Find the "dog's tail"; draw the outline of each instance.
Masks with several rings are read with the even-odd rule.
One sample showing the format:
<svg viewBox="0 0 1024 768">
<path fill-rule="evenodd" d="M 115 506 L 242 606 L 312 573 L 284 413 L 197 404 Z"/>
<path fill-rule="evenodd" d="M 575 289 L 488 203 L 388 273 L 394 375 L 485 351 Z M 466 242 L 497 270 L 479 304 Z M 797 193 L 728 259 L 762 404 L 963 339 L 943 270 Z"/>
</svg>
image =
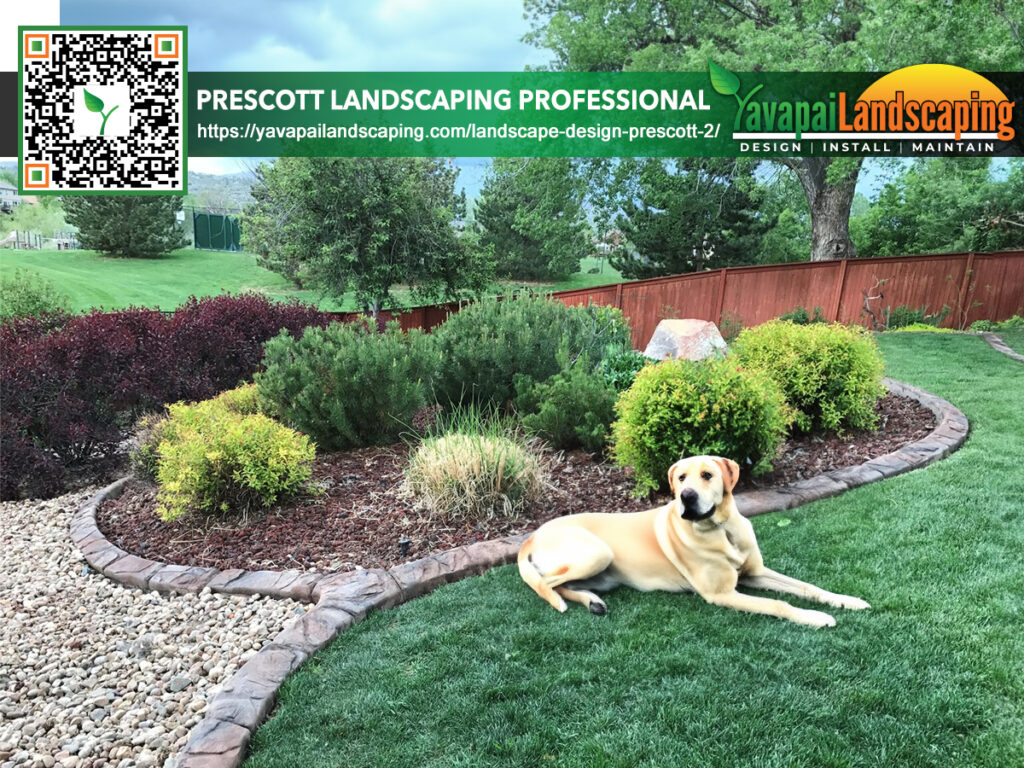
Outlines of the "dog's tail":
<svg viewBox="0 0 1024 768">
<path fill-rule="evenodd" d="M 565 602 L 549 585 L 545 583 L 541 574 L 529 557 L 533 553 L 534 536 L 530 536 L 524 543 L 519 552 L 517 561 L 519 572 L 523 580 L 542 598 L 558 611 L 564 612 L 567 607 Z"/>
</svg>

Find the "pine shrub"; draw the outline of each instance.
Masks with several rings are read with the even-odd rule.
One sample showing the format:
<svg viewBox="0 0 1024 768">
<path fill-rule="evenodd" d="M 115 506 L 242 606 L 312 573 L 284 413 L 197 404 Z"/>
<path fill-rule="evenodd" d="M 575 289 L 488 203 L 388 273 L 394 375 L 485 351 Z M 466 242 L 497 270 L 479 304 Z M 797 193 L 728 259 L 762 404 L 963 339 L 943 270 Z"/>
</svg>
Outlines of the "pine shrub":
<svg viewBox="0 0 1024 768">
<path fill-rule="evenodd" d="M 614 409 L 617 393 L 607 382 L 602 372 L 593 370 L 585 356 L 573 366 L 568 366 L 544 382 L 536 382 L 530 377 L 520 376 L 517 381 L 518 394 L 514 405 L 521 421 L 528 432 L 539 437 L 556 449 L 582 448 L 592 453 L 601 452 L 606 445 L 609 427 L 615 418 Z"/>
<path fill-rule="evenodd" d="M 393 441 L 408 427 L 417 411 L 424 406 L 435 363 L 430 337 L 418 331 L 402 332 L 397 322 L 391 322 L 383 333 L 377 333 L 363 323 L 335 323 L 325 329 L 311 328 L 298 340 L 284 333 L 269 341 L 265 346 L 264 370 L 256 375 L 260 402 L 265 412 L 312 436 L 323 449 L 334 450 Z"/>
<path fill-rule="evenodd" d="M 558 352 L 564 346 L 572 362 L 585 354 L 594 366 L 609 355 L 630 347 L 631 340 L 629 327 L 618 309 L 593 305 L 572 307 L 544 297 L 518 297 L 499 301 L 490 300 L 473 303 L 454 314 L 433 333 L 437 341 L 440 366 L 435 389 L 439 402 L 466 403 L 472 402 L 504 408 L 516 394 L 516 375 L 528 376 L 536 381 L 543 381 L 559 372 Z"/>
<path fill-rule="evenodd" d="M 799 325 L 781 321 L 772 321 L 759 326 L 744 330 L 733 345 L 732 352 L 740 365 L 766 373 L 781 387 L 789 404 L 793 408 L 795 427 L 804 432 L 817 428 L 834 431 L 853 429 L 870 429 L 876 426 L 876 403 L 886 392 L 883 384 L 884 364 L 874 337 L 863 328 L 836 324 Z"/>
<path fill-rule="evenodd" d="M 667 486 L 667 468 L 684 456 L 710 454 L 731 458 L 753 474 L 767 471 L 785 437 L 790 417 L 781 389 L 765 374 L 740 367 L 733 358 L 713 358 L 701 361 L 669 360 L 641 369 L 632 386 L 621 395 L 615 406 L 617 420 L 612 426 L 612 454 L 619 465 L 633 467 L 635 474 L 635 494 L 640 496 Z"/>
</svg>

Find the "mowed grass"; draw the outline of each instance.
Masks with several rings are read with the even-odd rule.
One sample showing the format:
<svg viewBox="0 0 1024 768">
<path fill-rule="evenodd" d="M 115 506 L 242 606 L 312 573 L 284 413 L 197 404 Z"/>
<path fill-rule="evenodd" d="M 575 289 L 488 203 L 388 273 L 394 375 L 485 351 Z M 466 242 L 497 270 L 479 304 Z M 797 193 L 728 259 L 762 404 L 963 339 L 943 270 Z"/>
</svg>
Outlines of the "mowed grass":
<svg viewBox="0 0 1024 768">
<path fill-rule="evenodd" d="M 58 289 L 69 297 L 71 311 L 84 312 L 93 308 L 118 309 L 132 305 L 172 310 L 192 295 L 199 297 L 255 291 L 281 301 L 300 300 L 330 311 L 356 310 L 357 306 L 350 296 L 340 301 L 323 297 L 317 291 L 297 290 L 282 276 L 258 266 L 254 254 L 183 249 L 158 259 L 123 259 L 106 257 L 91 251 L 26 251 L 0 250 L 0 273 L 6 275 L 20 268 L 37 274 L 53 282 Z M 560 290 L 605 284 L 621 280 L 620 274 L 605 263 L 602 268 L 597 259 L 585 259 L 581 265 L 581 272 L 559 283 L 530 285 L 537 290 Z M 394 292 L 400 301 L 414 304 L 407 289 L 398 286 Z M 496 283 L 491 292 L 500 293 L 511 285 Z M 587 274 L 588 270 L 595 267 L 604 270 L 598 274 Z"/>
<path fill-rule="evenodd" d="M 1024 354 L 1024 329 L 1008 329 L 996 332 L 1009 347 L 1019 354 Z"/>
<path fill-rule="evenodd" d="M 880 337 L 890 375 L 946 397 L 965 411 L 972 423 L 971 437 L 960 451 L 936 465 L 791 511 L 753 520 L 767 564 L 785 573 L 870 601 L 871 611 L 832 610 L 839 626 L 821 630 L 707 605 L 699 597 L 617 590 L 608 595 L 609 615 L 597 618 L 575 604 L 559 615 L 522 584 L 513 565 L 448 586 L 396 609 L 377 613 L 342 635 L 285 683 L 274 715 L 254 736 L 247 768 L 338 766 L 914 766 L 1024 766 L 1024 467 L 1024 367 L 970 336 L 895 334 Z"/>
</svg>

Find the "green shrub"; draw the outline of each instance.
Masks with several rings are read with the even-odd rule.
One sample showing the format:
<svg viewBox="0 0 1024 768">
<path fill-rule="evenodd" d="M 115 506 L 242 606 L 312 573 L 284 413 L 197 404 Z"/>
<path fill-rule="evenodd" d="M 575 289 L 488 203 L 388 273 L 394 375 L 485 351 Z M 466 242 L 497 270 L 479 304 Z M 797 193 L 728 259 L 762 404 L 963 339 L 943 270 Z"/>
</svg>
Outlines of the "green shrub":
<svg viewBox="0 0 1024 768">
<path fill-rule="evenodd" d="M 0 323 L 13 318 L 26 316 L 37 317 L 51 313 L 68 312 L 69 300 L 66 295 L 58 291 L 53 282 L 23 269 L 16 269 L 10 274 L 0 278 Z"/>
<path fill-rule="evenodd" d="M 231 390 L 227 390 L 212 398 L 212 402 L 222 405 L 230 412 L 242 415 L 252 415 L 261 413 L 258 387 L 253 383 L 242 385 Z"/>
<path fill-rule="evenodd" d="M 1024 316 L 1015 315 L 1003 321 L 979 320 L 971 324 L 970 330 L 976 332 L 997 332 L 1001 330 L 1009 330 L 1024 329 Z"/>
<path fill-rule="evenodd" d="M 882 381 L 884 365 L 874 337 L 863 328 L 831 324 L 798 325 L 781 321 L 772 321 L 742 332 L 733 346 L 733 354 L 743 367 L 766 372 L 782 389 L 789 404 L 794 410 L 794 423 L 799 430 L 808 431 L 816 427 L 838 431 L 848 428 L 874 428 L 876 423 L 875 403 L 886 393 Z"/>
<path fill-rule="evenodd" d="M 599 365 L 598 369 L 604 377 L 606 383 L 616 391 L 621 393 L 631 386 L 637 374 L 647 365 L 653 364 L 652 360 L 640 352 L 632 350 L 626 350 L 606 357 Z"/>
<path fill-rule="evenodd" d="M 187 513 L 218 514 L 230 513 L 246 515 L 251 511 L 269 506 L 300 491 L 311 477 L 315 448 L 308 438 L 260 414 L 244 415 L 230 411 L 223 403 L 213 400 L 193 405 L 177 404 L 170 406 L 166 422 L 161 426 L 162 438 L 157 449 L 158 514 L 166 521 L 172 521 Z"/>
<path fill-rule="evenodd" d="M 535 382 L 531 377 L 521 376 L 517 379 L 517 396 L 515 406 L 523 425 L 527 431 L 541 438 L 556 449 L 571 449 L 580 447 L 592 453 L 601 452 L 606 445 L 609 426 L 614 419 L 616 392 L 606 381 L 602 373 L 591 369 L 588 359 L 584 356 L 573 366 L 567 367 L 544 382 Z"/>
<path fill-rule="evenodd" d="M 419 503 L 432 514 L 445 519 L 477 519 L 498 515 L 512 518 L 540 498 L 545 486 L 543 470 L 528 441 L 522 437 L 511 423 L 492 415 L 484 417 L 478 409 L 470 408 L 446 417 L 447 427 L 425 438 L 411 455 L 406 472 L 405 491 L 418 498 Z"/>
<path fill-rule="evenodd" d="M 828 322 L 820 306 L 814 307 L 813 316 L 809 313 L 807 309 L 801 305 L 795 308 L 791 311 L 780 316 L 778 320 L 787 321 L 795 324 L 802 325 L 824 323 Z"/>
<path fill-rule="evenodd" d="M 913 309 L 907 305 L 900 305 L 894 309 L 888 306 L 885 312 L 885 324 L 886 330 L 894 330 L 913 325 L 922 325 L 939 326 L 948 315 L 951 309 L 947 304 L 938 312 L 929 314 L 927 306 L 923 306 L 918 309 Z"/>
<path fill-rule="evenodd" d="M 402 332 L 395 321 L 379 334 L 360 323 L 335 323 L 324 329 L 310 328 L 299 341 L 284 333 L 268 341 L 265 347 L 264 370 L 255 376 L 263 411 L 311 436 L 324 448 L 331 450 L 388 442 L 396 439 L 424 403 L 435 364 L 430 338 L 419 331 Z"/>
<path fill-rule="evenodd" d="M 638 375 L 632 387 L 622 394 L 615 406 L 617 420 L 612 426 L 612 452 L 617 463 L 635 469 L 636 496 L 667 486 L 667 468 L 683 456 L 708 454 L 729 457 L 756 475 L 768 470 L 786 434 L 790 416 L 781 389 L 763 372 L 742 369 L 733 358 L 715 359 L 701 361 L 669 360 L 644 368 Z"/>
<path fill-rule="evenodd" d="M 572 362 L 584 354 L 595 366 L 607 356 L 629 347 L 631 342 L 629 328 L 619 310 L 601 306 L 568 307 L 560 302 L 542 297 L 520 297 L 501 301 L 480 301 L 469 305 L 453 315 L 433 333 L 437 343 L 440 369 L 436 387 L 439 402 L 466 403 L 470 401 L 503 408 L 515 394 L 516 374 L 526 375 L 537 381 L 544 381 L 559 371 L 558 352 L 564 346 Z"/>
</svg>

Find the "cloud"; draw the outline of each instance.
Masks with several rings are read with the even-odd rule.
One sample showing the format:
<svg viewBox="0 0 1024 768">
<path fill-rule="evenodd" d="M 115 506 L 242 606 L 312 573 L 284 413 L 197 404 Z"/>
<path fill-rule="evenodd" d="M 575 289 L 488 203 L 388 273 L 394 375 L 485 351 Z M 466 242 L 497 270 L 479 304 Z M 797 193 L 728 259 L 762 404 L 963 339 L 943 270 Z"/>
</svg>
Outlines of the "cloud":
<svg viewBox="0 0 1024 768">
<path fill-rule="evenodd" d="M 388 0 L 343 3 L 324 0 L 295 0 L 286 4 L 276 0 L 249 0 L 242 11 L 237 4 L 223 4 L 202 0 L 182 0 L 139 3 L 135 0 L 80 0 L 62 5 L 62 24 L 183 24 L 189 26 L 189 66 L 191 70 L 250 71 L 522 71 L 526 65 L 543 63 L 549 57 L 519 41 L 527 29 L 520 0 Z"/>
</svg>

